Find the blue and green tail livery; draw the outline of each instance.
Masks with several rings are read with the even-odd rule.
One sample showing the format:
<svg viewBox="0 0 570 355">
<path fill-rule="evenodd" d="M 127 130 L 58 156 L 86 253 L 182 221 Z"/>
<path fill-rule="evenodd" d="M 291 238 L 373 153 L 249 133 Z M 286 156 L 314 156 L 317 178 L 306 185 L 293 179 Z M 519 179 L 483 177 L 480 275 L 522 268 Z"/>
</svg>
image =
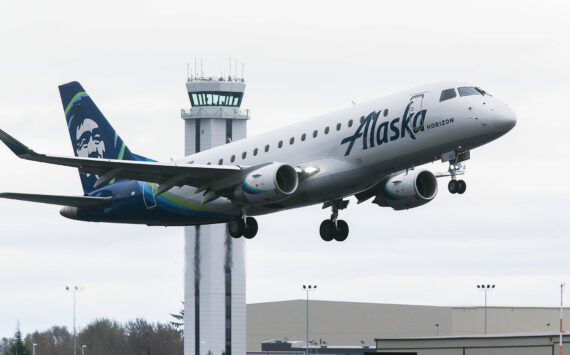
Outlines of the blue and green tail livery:
<svg viewBox="0 0 570 355">
<path fill-rule="evenodd" d="M 80 84 L 76 81 L 59 86 L 59 89 L 68 128 L 75 156 L 80 157 L 115 159 L 122 160 L 149 160 L 131 152 Z M 93 187 L 97 179 L 96 175 L 79 173 L 85 195 L 91 193 L 94 189 Z"/>
</svg>

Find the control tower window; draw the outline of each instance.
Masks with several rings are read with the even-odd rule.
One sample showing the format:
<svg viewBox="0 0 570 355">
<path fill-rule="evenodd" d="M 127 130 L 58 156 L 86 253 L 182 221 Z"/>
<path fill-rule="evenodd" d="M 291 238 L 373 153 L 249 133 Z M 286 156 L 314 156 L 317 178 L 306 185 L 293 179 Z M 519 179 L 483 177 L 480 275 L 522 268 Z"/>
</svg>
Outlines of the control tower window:
<svg viewBox="0 0 570 355">
<path fill-rule="evenodd" d="M 464 96 L 477 95 L 483 95 L 483 93 L 476 88 L 474 87 L 459 87 L 458 90 L 459 94 L 462 98 Z"/>
<path fill-rule="evenodd" d="M 447 89 L 442 91 L 440 98 L 440 102 L 450 99 L 451 99 L 457 96 L 454 88 L 450 88 L 452 89 Z"/>
<path fill-rule="evenodd" d="M 255 148 L 253 151 L 253 155 L 256 156 L 257 156 L 258 152 L 258 148 Z"/>
<path fill-rule="evenodd" d="M 306 135 L 304 132 L 301 137 L 301 141 L 305 141 L 306 139 Z"/>
<path fill-rule="evenodd" d="M 235 157 L 236 159 L 235 155 L 232 155 L 231 157 L 231 161 L 232 163 L 235 162 Z"/>
<path fill-rule="evenodd" d="M 193 92 L 189 94 L 190 99 L 193 107 L 200 106 L 227 106 L 238 107 L 240 106 L 243 93 L 239 92 Z"/>
<path fill-rule="evenodd" d="M 280 142 L 279 140 L 278 147 L 278 148 L 282 148 L 283 144 L 283 143 L 282 139 Z"/>
</svg>

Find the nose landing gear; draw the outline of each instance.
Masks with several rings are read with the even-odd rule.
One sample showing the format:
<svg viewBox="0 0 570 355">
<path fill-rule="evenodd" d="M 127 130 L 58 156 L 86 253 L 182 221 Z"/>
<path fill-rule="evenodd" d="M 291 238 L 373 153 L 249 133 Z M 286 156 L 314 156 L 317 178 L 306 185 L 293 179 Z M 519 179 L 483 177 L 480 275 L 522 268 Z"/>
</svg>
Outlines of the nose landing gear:
<svg viewBox="0 0 570 355">
<path fill-rule="evenodd" d="M 347 223 L 343 220 L 338 220 L 338 210 L 346 208 L 348 204 L 349 200 L 336 200 L 334 201 L 327 202 L 323 205 L 323 209 L 328 207 L 332 207 L 332 213 L 330 218 L 323 221 L 320 226 L 320 235 L 323 240 L 328 242 L 334 240 L 341 242 L 347 239 L 349 232 L 349 227 Z"/>
<path fill-rule="evenodd" d="M 451 194 L 456 194 L 454 193 L 463 194 L 466 190 L 466 184 L 464 180 L 451 180 L 448 184 L 448 189 Z"/>
<path fill-rule="evenodd" d="M 469 158 L 468 152 L 466 153 L 462 153 L 454 154 L 454 159 L 449 160 L 449 167 L 448 171 L 451 178 L 450 182 L 448 184 L 448 189 L 451 194 L 463 194 L 466 190 L 466 184 L 464 180 L 457 180 L 457 175 L 465 173 L 461 170 L 465 168 L 461 165 L 461 161 Z"/>
</svg>

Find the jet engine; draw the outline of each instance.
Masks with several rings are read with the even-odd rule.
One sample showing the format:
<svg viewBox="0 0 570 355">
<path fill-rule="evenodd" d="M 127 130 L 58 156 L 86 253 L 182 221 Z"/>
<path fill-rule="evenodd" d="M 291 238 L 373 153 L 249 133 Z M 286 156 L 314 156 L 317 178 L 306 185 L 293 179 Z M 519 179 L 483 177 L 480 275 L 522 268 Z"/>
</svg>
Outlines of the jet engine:
<svg viewBox="0 0 570 355">
<path fill-rule="evenodd" d="M 438 184 L 435 175 L 427 170 L 411 170 L 406 173 L 402 173 L 389 178 L 382 189 L 376 196 L 373 202 L 383 207 L 391 207 L 395 210 L 403 210 L 418 207 L 431 201 L 436 196 L 438 189 Z"/>
<path fill-rule="evenodd" d="M 256 170 L 248 174 L 239 188 L 245 199 L 254 204 L 258 204 L 262 205 L 280 202 L 294 193 L 297 189 L 299 181 L 296 169 L 290 165 L 279 163 L 273 163 Z"/>
</svg>

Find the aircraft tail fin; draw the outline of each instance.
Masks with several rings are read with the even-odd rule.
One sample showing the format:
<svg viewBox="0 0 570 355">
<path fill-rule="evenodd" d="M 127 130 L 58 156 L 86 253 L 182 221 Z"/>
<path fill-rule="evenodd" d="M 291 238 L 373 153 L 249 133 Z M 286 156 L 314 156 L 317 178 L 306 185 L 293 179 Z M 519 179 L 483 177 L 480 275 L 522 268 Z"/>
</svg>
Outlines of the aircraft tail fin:
<svg viewBox="0 0 570 355">
<path fill-rule="evenodd" d="M 59 86 L 59 89 L 68 128 L 75 156 L 78 157 L 83 157 L 125 160 L 150 160 L 132 153 L 83 88 L 78 82 L 75 81 Z M 88 194 L 94 190 L 94 186 L 97 179 L 96 175 L 80 173 L 84 193 Z M 114 183 L 113 179 L 110 183 Z"/>
</svg>

